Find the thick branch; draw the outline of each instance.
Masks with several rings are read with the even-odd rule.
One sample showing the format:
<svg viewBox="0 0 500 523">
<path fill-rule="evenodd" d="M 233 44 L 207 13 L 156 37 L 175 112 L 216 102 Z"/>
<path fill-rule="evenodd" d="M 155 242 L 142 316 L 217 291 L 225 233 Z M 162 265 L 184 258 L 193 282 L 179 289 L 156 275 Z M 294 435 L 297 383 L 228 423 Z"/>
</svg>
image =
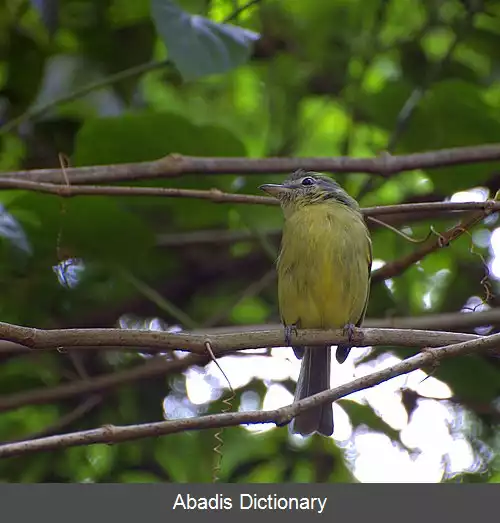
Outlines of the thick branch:
<svg viewBox="0 0 500 523">
<path fill-rule="evenodd" d="M 428 330 L 448 329 L 452 331 L 457 330 L 463 330 L 492 325 L 500 325 L 500 308 L 491 308 L 493 309 L 477 312 L 456 312 L 436 314 L 430 314 L 414 317 L 367 318 L 363 324 L 363 328 L 409 329 Z M 221 326 L 190 331 L 191 334 L 202 335 L 210 337 L 218 334 L 239 333 L 243 334 L 247 332 L 258 331 L 272 331 L 279 330 L 283 327 L 278 324 L 263 324 L 259 325 L 241 325 Z M 121 347 L 112 345 L 106 346 L 88 345 L 90 346 L 78 347 L 79 350 L 104 350 L 117 351 L 128 349 L 140 352 L 157 352 L 157 349 L 141 345 L 126 347 Z M 0 354 L 26 353 L 32 351 L 29 347 L 8 341 L 0 341 Z M 0 339 L 3 335 L 3 331 L 0 323 Z"/>
<path fill-rule="evenodd" d="M 315 395 L 285 407 L 269 411 L 256 411 L 218 414 L 199 417 L 123 427 L 107 426 L 97 429 L 19 442 L 0 446 L 0 457 L 4 458 L 30 453 L 98 443 L 114 443 L 195 430 L 226 427 L 247 424 L 274 423 L 279 426 L 286 424 L 299 413 L 323 403 L 330 403 L 355 392 L 369 388 L 395 377 L 406 374 L 425 366 L 431 365 L 448 358 L 461 356 L 494 348 L 500 344 L 500 333 L 492 336 L 479 338 L 466 342 L 434 349 L 428 349 L 393 366 L 357 379 L 349 383 Z"/>
<path fill-rule="evenodd" d="M 313 171 L 341 173 L 360 172 L 376 174 L 386 176 L 399 172 L 421 169 L 427 169 L 475 163 L 490 162 L 500 160 L 500 144 L 447 149 L 397 156 L 383 154 L 376 158 L 326 157 L 312 158 L 284 158 L 280 157 L 270 158 L 220 158 L 193 157 L 173 154 L 158 160 L 140 163 L 82 167 L 66 169 L 69 181 L 76 184 L 89 184 L 130 180 L 177 177 L 187 174 L 258 174 L 289 173 L 300 168 Z M 42 182 L 65 183 L 60 169 L 40 169 L 36 170 L 6 172 L 2 175 L 9 178 L 23 178 Z"/>
<path fill-rule="evenodd" d="M 44 330 L 14 325 L 0 322 L 0 339 L 18 343 L 31 349 L 65 349 L 76 348 L 80 349 L 112 346 L 116 348 L 125 347 L 136 349 L 140 347 L 148 347 L 150 351 L 164 352 L 168 350 L 182 350 L 205 355 L 207 340 L 211 345 L 213 350 L 218 354 L 240 350 L 282 346 L 284 342 L 284 330 L 274 330 L 207 335 L 186 332 L 176 333 L 127 329 L 64 329 Z M 355 346 L 392 345 L 411 347 L 420 346 L 438 346 L 473 339 L 476 335 L 435 331 L 398 329 L 356 329 L 352 341 Z M 292 340 L 299 345 L 333 345 L 348 341 L 342 330 L 299 330 Z"/>
</svg>

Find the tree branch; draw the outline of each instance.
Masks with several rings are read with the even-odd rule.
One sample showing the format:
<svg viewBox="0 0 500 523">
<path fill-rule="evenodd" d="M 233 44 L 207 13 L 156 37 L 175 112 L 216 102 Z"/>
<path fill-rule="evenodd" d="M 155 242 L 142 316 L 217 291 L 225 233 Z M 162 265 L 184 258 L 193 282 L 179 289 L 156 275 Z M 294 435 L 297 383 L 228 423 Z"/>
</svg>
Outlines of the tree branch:
<svg viewBox="0 0 500 523">
<path fill-rule="evenodd" d="M 372 282 L 374 283 L 395 277 L 403 272 L 415 263 L 423 259 L 424 257 L 440 248 L 448 246 L 451 242 L 459 237 L 485 218 L 490 212 L 490 205 L 495 202 L 488 202 L 488 206 L 486 206 L 484 210 L 473 213 L 460 223 L 443 233 L 437 234 L 432 238 L 426 242 L 419 248 L 400 259 L 387 264 L 373 272 L 372 277 Z"/>
<path fill-rule="evenodd" d="M 396 173 L 418 169 L 429 169 L 476 163 L 492 162 L 500 160 L 500 144 L 487 144 L 477 146 L 447 149 L 404 155 L 392 156 L 386 153 L 374 158 L 329 157 L 295 158 L 278 157 L 264 158 L 232 157 L 196 157 L 171 154 L 158 160 L 138 163 L 107 165 L 67 168 L 66 173 L 71 184 L 93 184 L 97 183 L 177 177 L 188 174 L 220 175 L 225 174 L 272 174 L 289 173 L 298 169 L 303 169 L 323 172 L 342 173 L 361 172 L 389 176 Z M 65 182 L 60 168 L 48 169 L 24 170 L 4 172 L 2 176 L 6 178 L 23 178 L 33 181 L 61 184 Z"/>
<path fill-rule="evenodd" d="M 130 329 L 61 329 L 45 330 L 9 324 L 0 322 L 0 339 L 17 343 L 31 349 L 47 350 L 88 349 L 113 346 L 137 350 L 137 347 L 148 347 L 151 352 L 164 352 L 170 350 L 186 351 L 202 355 L 206 354 L 205 344 L 208 340 L 216 354 L 241 350 L 284 346 L 284 329 L 209 335 L 186 332 L 176 333 Z M 352 339 L 352 344 L 359 347 L 383 345 L 393 345 L 410 347 L 421 346 L 437 346 L 472 339 L 478 336 L 469 334 L 424 330 L 396 329 L 356 329 Z M 298 330 L 292 341 L 298 345 L 319 345 L 344 343 L 349 342 L 342 329 L 322 330 L 304 330 Z"/>
<path fill-rule="evenodd" d="M 266 411 L 256 411 L 218 414 L 199 417 L 120 427 L 110 425 L 97 429 L 19 442 L 0 446 L 0 458 L 12 457 L 30 453 L 98 443 L 115 443 L 188 431 L 217 428 L 248 424 L 275 423 L 278 427 L 286 424 L 299 413 L 324 403 L 330 403 L 355 392 L 367 389 L 397 376 L 407 374 L 422 367 L 434 364 L 448 358 L 466 355 L 498 347 L 500 343 L 500 333 L 465 342 L 433 349 L 428 349 L 393 366 L 354 380 L 347 384 L 328 390 L 282 408 Z"/>
<path fill-rule="evenodd" d="M 0 189 L 19 189 L 56 195 L 60 197 L 69 198 L 79 196 L 149 196 L 156 197 L 189 198 L 207 200 L 217 203 L 254 204 L 265 205 L 277 205 L 280 203 L 274 198 L 257 195 L 246 194 L 226 193 L 217 189 L 205 190 L 199 190 L 176 188 L 117 186 L 79 185 L 64 185 L 60 183 L 48 183 L 5 177 L 0 174 Z M 406 214 L 428 212 L 459 212 L 475 210 L 481 210 L 492 212 L 500 210 L 500 201 L 488 200 L 483 202 L 434 202 L 399 204 L 362 208 L 361 212 L 366 216 L 375 216 L 380 217 L 398 214 Z"/>
<path fill-rule="evenodd" d="M 402 317 L 368 318 L 363 322 L 363 328 L 407 329 L 430 330 L 438 329 L 461 330 L 500 324 L 500 307 L 477 312 L 456 312 L 436 314 L 428 314 L 416 317 Z M 217 334 L 242 333 L 257 331 L 274 331 L 282 328 L 281 324 L 262 324 L 258 325 L 219 326 L 211 328 L 195 329 L 191 330 L 190 334 L 202 335 L 210 337 Z M 104 350 L 117 351 L 128 349 L 143 353 L 152 352 L 158 352 L 158 349 L 142 345 L 123 347 L 111 345 L 107 346 L 98 346 L 92 345 L 75 348 L 75 350 Z M 0 354 L 32 353 L 32 348 L 13 342 L 0 340 Z M 4 335 L 0 323 L 0 338 Z"/>
</svg>

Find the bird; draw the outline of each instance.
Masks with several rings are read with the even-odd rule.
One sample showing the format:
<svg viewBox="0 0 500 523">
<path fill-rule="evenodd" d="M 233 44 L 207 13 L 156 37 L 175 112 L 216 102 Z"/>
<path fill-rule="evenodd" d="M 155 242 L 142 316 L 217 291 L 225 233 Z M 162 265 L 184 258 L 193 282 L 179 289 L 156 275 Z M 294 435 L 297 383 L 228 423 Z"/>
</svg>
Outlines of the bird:
<svg viewBox="0 0 500 523">
<path fill-rule="evenodd" d="M 279 311 L 285 330 L 285 343 L 291 346 L 291 334 L 298 329 L 342 329 L 349 342 L 337 345 L 336 358 L 339 363 L 343 363 L 349 355 L 355 327 L 360 327 L 365 315 L 369 299 L 372 257 L 372 245 L 369 232 L 357 202 L 333 179 L 323 174 L 298 169 L 282 184 L 267 183 L 258 188 L 279 200 L 284 218 L 284 223 L 280 251 L 277 261 Z M 330 388 L 331 346 L 313 347 L 292 346 L 294 353 L 302 361 L 293 401 L 300 400 Z M 315 433 L 325 436 L 332 436 L 334 428 L 332 405 L 328 403 L 313 407 L 297 415 L 290 424 L 290 432 L 306 436 Z"/>
</svg>

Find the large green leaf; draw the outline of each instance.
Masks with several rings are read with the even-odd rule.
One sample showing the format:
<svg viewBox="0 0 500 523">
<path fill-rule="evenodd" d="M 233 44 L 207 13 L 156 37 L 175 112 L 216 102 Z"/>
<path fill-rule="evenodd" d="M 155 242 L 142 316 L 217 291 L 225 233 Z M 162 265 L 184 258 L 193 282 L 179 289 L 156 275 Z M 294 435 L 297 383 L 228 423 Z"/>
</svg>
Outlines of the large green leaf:
<svg viewBox="0 0 500 523">
<path fill-rule="evenodd" d="M 239 139 L 226 129 L 210 125 L 196 125 L 180 115 L 167 113 L 139 112 L 114 118 L 94 119 L 86 122 L 77 136 L 74 161 L 76 165 L 85 165 L 106 164 L 154 160 L 172 153 L 201 156 L 246 156 L 245 147 Z M 162 232 L 167 232 L 180 222 L 184 228 L 201 227 L 217 227 L 228 222 L 229 205 L 215 205 L 211 202 L 191 199 L 121 197 L 119 201 L 150 216 L 155 212 L 159 212 L 165 225 Z M 218 188 L 222 190 L 231 190 L 233 178 L 229 176 L 213 176 L 193 175 L 180 178 L 168 178 L 144 182 L 150 186 L 162 186 L 201 189 Z"/>
<path fill-rule="evenodd" d="M 188 14 L 170 0 L 152 0 L 152 16 L 159 34 L 167 47 L 169 55 L 182 75 L 188 81 L 208 75 L 226 72 L 246 62 L 252 50 L 252 45 L 260 36 L 256 33 L 246 29 L 228 24 L 217 23 L 201 16 Z"/>
</svg>

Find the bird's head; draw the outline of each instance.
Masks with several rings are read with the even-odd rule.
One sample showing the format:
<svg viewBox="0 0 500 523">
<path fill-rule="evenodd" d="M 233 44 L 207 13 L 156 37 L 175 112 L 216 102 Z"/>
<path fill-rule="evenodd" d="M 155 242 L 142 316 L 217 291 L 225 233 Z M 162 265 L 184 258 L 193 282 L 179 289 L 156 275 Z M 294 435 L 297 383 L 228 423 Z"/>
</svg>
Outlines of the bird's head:
<svg viewBox="0 0 500 523">
<path fill-rule="evenodd" d="M 293 210 L 304 206 L 331 201 L 339 203 L 355 209 L 359 209 L 358 203 L 337 183 L 327 176 L 314 172 L 310 172 L 300 169 L 292 174 L 290 177 L 281 184 L 265 184 L 258 187 L 270 195 L 278 199 L 282 207 L 286 211 Z"/>
</svg>

